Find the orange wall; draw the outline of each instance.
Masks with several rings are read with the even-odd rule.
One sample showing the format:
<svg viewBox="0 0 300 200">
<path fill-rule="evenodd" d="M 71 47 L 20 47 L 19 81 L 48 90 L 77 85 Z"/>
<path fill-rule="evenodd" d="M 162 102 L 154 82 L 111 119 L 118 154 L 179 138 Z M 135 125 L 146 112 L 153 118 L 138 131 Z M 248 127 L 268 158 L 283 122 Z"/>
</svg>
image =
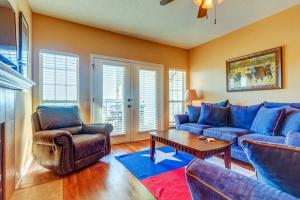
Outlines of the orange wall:
<svg viewBox="0 0 300 200">
<path fill-rule="evenodd" d="M 33 80 L 38 83 L 39 71 L 38 59 L 39 49 L 45 49 L 54 50 L 72 53 L 79 55 L 80 59 L 80 107 L 85 121 L 90 121 L 90 54 L 94 54 L 117 57 L 153 63 L 162 64 L 165 66 L 164 78 L 165 80 L 165 89 L 164 111 L 165 127 L 168 123 L 168 67 L 176 68 L 187 69 L 188 65 L 188 51 L 183 49 L 178 48 L 147 41 L 114 33 L 69 22 L 37 14 L 33 14 Z M 36 87 L 33 92 L 33 99 L 34 109 L 39 103 L 39 94 L 38 87 Z"/>
<path fill-rule="evenodd" d="M 189 51 L 190 73 L 190 86 L 193 88 L 200 88 L 204 93 L 204 101 L 217 101 L 229 98 L 232 103 L 247 104 L 259 103 L 265 100 L 275 101 L 300 102 L 300 39 L 300 5 L 287 10 L 246 27 L 194 48 Z M 273 48 L 279 46 L 283 46 L 283 75 L 284 89 L 280 90 L 271 90 L 244 92 L 238 92 L 230 93 L 226 92 L 226 60 L 256 52 Z"/>
</svg>

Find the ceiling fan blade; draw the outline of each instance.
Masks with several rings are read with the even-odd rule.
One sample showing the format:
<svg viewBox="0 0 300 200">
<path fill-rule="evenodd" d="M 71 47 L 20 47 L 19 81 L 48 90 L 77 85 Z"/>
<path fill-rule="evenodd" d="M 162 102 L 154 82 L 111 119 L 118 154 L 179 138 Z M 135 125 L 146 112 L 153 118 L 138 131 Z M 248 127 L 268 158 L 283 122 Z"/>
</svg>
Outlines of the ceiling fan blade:
<svg viewBox="0 0 300 200">
<path fill-rule="evenodd" d="M 196 17 L 201 18 L 208 16 L 207 15 L 208 10 L 204 8 L 202 8 L 202 4 L 201 6 L 199 6 L 198 16 Z"/>
<path fill-rule="evenodd" d="M 160 3 L 160 5 L 165 5 L 170 3 L 175 0 L 161 0 Z"/>
</svg>

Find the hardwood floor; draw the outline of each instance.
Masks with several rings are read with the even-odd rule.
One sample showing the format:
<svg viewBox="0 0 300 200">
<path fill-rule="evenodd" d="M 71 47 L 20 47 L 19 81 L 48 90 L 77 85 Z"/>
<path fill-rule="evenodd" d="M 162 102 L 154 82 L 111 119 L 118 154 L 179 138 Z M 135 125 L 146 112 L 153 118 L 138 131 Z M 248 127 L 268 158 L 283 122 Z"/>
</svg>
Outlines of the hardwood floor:
<svg viewBox="0 0 300 200">
<path fill-rule="evenodd" d="M 36 199 L 41 200 L 45 199 L 50 200 L 97 200 L 101 199 L 108 200 L 146 200 L 155 199 L 147 189 L 117 161 L 113 158 L 117 155 L 138 151 L 145 149 L 149 149 L 149 140 L 142 141 L 115 145 L 113 145 L 111 154 L 103 158 L 98 163 L 79 171 L 65 177 L 61 177 L 46 169 L 38 165 L 33 163 L 27 174 L 23 178 L 19 185 L 19 189 L 15 193 L 12 199 L 15 200 L 34 200 Z M 251 170 L 251 167 L 238 162 L 239 163 L 234 163 Z"/>
</svg>

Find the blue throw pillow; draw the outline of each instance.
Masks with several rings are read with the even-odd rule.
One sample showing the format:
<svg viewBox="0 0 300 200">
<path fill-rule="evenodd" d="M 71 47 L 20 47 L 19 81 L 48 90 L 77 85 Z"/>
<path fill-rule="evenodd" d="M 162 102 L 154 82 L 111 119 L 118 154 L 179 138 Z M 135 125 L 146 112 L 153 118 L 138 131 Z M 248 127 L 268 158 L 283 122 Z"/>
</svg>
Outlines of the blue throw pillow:
<svg viewBox="0 0 300 200">
<path fill-rule="evenodd" d="M 228 107 L 221 107 L 213 105 L 203 104 L 202 104 L 201 108 L 201 112 L 200 117 L 198 121 L 199 124 L 205 124 L 219 127 L 226 126 L 227 123 Z"/>
<path fill-rule="evenodd" d="M 286 113 L 282 123 L 281 126 L 280 130 L 279 135 L 287 136 L 288 133 L 292 131 L 293 132 L 300 132 L 300 109 L 293 108 L 291 107 L 287 107 L 286 109 Z"/>
<path fill-rule="evenodd" d="M 283 117 L 285 111 L 285 107 L 277 108 L 271 108 L 261 107 L 257 113 L 254 119 L 250 130 L 255 133 L 266 135 L 275 135 L 276 132 L 279 127 L 279 124 Z"/>
<path fill-rule="evenodd" d="M 225 100 L 225 101 L 217 103 L 203 103 L 201 104 L 212 105 L 220 107 L 226 107 L 228 105 L 229 101 L 230 100 Z"/>
<path fill-rule="evenodd" d="M 289 132 L 286 137 L 285 140 L 285 144 L 289 146 L 299 147 L 300 149 L 300 132 Z"/>
<path fill-rule="evenodd" d="M 196 123 L 198 120 L 200 115 L 201 107 L 199 106 L 200 107 L 196 106 L 188 105 L 187 107 L 189 119 L 190 124 L 191 123 Z"/>
<path fill-rule="evenodd" d="M 241 128 L 245 129 L 250 130 L 252 123 L 257 113 L 261 106 L 261 104 L 258 105 L 246 106 L 230 105 L 229 107 L 228 120 L 228 126 L 232 127 Z"/>
</svg>

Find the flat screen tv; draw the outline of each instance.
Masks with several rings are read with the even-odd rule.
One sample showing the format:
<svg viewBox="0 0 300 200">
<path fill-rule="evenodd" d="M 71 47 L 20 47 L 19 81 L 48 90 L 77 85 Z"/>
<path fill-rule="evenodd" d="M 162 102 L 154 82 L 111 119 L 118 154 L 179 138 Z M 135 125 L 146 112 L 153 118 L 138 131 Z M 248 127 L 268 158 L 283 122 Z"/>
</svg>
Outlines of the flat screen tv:
<svg viewBox="0 0 300 200">
<path fill-rule="evenodd" d="M 19 72 L 18 67 L 17 45 L 16 36 L 16 25 L 15 14 L 14 10 L 8 1 L 9 0 L 0 0 L 0 61 L 4 63 L 13 69 Z"/>
</svg>

